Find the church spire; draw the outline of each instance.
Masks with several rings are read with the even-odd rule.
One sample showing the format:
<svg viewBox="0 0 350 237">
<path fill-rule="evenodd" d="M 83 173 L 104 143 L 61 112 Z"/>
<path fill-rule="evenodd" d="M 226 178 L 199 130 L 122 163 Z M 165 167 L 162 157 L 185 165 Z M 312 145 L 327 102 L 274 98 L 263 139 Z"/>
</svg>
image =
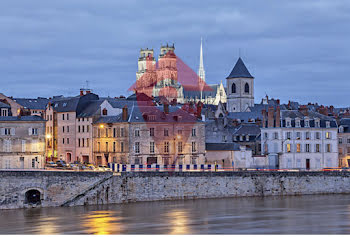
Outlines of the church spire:
<svg viewBox="0 0 350 237">
<path fill-rule="evenodd" d="M 205 82 L 205 73 L 203 61 L 203 54 L 202 43 L 202 39 L 201 37 L 200 53 L 200 60 L 198 72 L 198 76 Z"/>
</svg>

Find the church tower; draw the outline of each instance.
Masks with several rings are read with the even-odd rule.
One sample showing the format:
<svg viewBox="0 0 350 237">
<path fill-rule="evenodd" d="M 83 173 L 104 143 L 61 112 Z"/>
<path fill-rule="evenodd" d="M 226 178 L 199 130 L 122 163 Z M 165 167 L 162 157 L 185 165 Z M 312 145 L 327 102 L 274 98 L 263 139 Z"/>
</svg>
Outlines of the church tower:
<svg viewBox="0 0 350 237">
<path fill-rule="evenodd" d="M 239 58 L 236 63 L 230 74 L 227 78 L 227 112 L 245 112 L 248 107 L 254 106 L 254 78 L 249 72 L 241 58 Z"/>
</svg>

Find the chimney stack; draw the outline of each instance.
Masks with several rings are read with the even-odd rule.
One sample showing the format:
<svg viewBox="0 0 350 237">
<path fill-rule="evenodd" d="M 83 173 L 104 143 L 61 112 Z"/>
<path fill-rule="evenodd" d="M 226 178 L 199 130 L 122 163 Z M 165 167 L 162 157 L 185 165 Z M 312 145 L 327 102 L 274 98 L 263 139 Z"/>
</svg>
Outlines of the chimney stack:
<svg viewBox="0 0 350 237">
<path fill-rule="evenodd" d="M 277 99 L 277 104 L 280 105 L 280 99 Z"/>
<path fill-rule="evenodd" d="M 203 104 L 201 104 L 203 103 L 199 101 L 197 104 L 197 118 L 200 119 L 202 118 L 201 113 Z"/>
<path fill-rule="evenodd" d="M 274 109 L 273 107 L 269 107 L 268 110 L 268 127 L 274 127 Z"/>
<path fill-rule="evenodd" d="M 86 90 L 86 94 L 90 94 L 92 92 L 90 90 Z"/>
<path fill-rule="evenodd" d="M 126 105 L 125 105 L 122 110 L 122 119 L 123 121 L 127 121 L 128 119 L 128 109 Z"/>
<path fill-rule="evenodd" d="M 276 127 L 280 127 L 280 107 L 279 104 L 276 108 Z"/>
<path fill-rule="evenodd" d="M 262 111 L 263 120 L 262 121 L 262 127 L 265 128 L 266 126 L 266 111 L 264 108 Z"/>
<path fill-rule="evenodd" d="M 308 116 L 308 107 L 305 105 L 301 105 L 298 109 L 298 111 L 304 115 L 304 116 Z"/>
<path fill-rule="evenodd" d="M 164 113 L 167 114 L 169 114 L 169 105 L 166 101 L 163 105 L 164 109 Z"/>
<path fill-rule="evenodd" d="M 83 96 L 84 94 L 84 93 L 83 89 L 80 89 L 80 96 Z"/>
</svg>

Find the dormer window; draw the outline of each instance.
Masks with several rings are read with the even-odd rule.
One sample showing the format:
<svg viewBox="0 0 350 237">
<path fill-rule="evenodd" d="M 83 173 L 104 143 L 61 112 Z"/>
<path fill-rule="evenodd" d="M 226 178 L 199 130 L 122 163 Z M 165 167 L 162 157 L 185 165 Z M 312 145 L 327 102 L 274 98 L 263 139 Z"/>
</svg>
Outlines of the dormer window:
<svg viewBox="0 0 350 237">
<path fill-rule="evenodd" d="M 67 103 L 63 103 L 63 107 L 66 107 L 67 105 Z"/>
<path fill-rule="evenodd" d="M 344 132 L 344 128 L 345 127 L 341 126 L 339 128 L 339 133 L 343 133 Z"/>
<path fill-rule="evenodd" d="M 315 127 L 320 127 L 320 120 L 318 119 L 316 120 L 315 121 Z"/>
<path fill-rule="evenodd" d="M 290 118 L 286 118 L 286 127 L 291 127 L 291 119 Z"/>
<path fill-rule="evenodd" d="M 310 127 L 310 123 L 308 119 L 307 118 L 304 122 L 304 127 Z"/>
<path fill-rule="evenodd" d="M 295 127 L 301 127 L 300 121 L 301 120 L 297 119 L 295 121 Z"/>
<path fill-rule="evenodd" d="M 106 108 L 105 107 L 102 111 L 102 115 L 107 116 L 108 112 Z"/>
<path fill-rule="evenodd" d="M 326 128 L 330 128 L 330 121 L 326 121 Z"/>
</svg>

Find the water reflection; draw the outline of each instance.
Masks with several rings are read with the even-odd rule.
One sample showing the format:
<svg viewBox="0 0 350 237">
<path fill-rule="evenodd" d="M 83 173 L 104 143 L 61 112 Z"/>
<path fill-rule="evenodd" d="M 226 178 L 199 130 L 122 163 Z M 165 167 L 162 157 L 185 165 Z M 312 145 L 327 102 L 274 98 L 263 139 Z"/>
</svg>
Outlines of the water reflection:
<svg viewBox="0 0 350 237">
<path fill-rule="evenodd" d="M 189 215 L 188 211 L 182 210 L 173 210 L 175 211 L 171 211 L 165 215 L 169 218 L 169 222 L 170 228 L 171 229 L 169 234 L 190 234 L 188 228 L 189 221 L 188 219 L 188 215 Z"/>
<path fill-rule="evenodd" d="M 181 201 L 143 202 L 118 205 L 85 206 L 75 207 L 8 210 L 0 210 L 0 234 L 350 234 L 350 195 L 324 195 L 316 196 L 308 195 L 306 196 L 274 197 L 244 198 L 210 199 Z"/>
<path fill-rule="evenodd" d="M 122 231 L 120 224 L 117 222 L 121 219 L 113 215 L 113 211 L 94 211 L 92 212 L 82 216 L 82 225 L 85 231 L 89 234 L 105 235 L 112 234 L 120 234 Z"/>
</svg>

